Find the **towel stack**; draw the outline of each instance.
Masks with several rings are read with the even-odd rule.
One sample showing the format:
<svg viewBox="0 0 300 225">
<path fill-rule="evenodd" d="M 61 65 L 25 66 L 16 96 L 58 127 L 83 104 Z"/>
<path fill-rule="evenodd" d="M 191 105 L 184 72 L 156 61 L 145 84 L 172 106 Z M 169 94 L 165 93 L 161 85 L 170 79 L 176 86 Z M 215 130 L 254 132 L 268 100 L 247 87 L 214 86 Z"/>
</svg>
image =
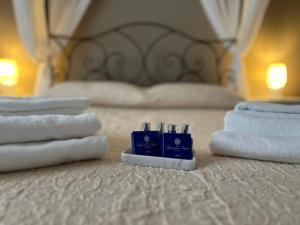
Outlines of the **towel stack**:
<svg viewBox="0 0 300 225">
<path fill-rule="evenodd" d="M 8 171 L 26 169 L 54 165 L 66 162 L 100 158 L 106 150 L 107 146 L 106 137 L 96 134 L 100 128 L 100 124 L 95 115 L 91 113 L 82 113 L 89 107 L 89 100 L 84 98 L 62 98 L 54 99 L 42 97 L 30 97 L 24 98 L 0 97 L 0 171 Z"/>
<path fill-rule="evenodd" d="M 300 163 L 300 105 L 285 105 L 269 103 L 255 102 L 242 102 L 237 105 L 233 111 L 227 113 L 224 120 L 224 130 L 216 132 L 213 136 L 210 146 L 212 151 L 217 154 L 273 161 L 292 163 Z"/>
</svg>

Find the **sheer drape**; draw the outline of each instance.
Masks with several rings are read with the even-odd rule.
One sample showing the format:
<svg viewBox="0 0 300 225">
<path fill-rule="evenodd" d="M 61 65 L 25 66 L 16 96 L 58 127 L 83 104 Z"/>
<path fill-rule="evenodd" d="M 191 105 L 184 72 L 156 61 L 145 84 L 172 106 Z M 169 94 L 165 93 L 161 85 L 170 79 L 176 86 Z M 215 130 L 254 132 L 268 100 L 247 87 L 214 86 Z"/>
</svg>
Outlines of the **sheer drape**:
<svg viewBox="0 0 300 225">
<path fill-rule="evenodd" d="M 37 77 L 36 90 L 36 94 L 43 94 L 44 90 L 48 88 L 51 80 L 51 74 L 50 65 L 48 65 L 48 58 L 59 53 L 60 49 L 53 43 L 49 39 L 48 32 L 55 34 L 70 35 L 73 33 L 86 11 L 92 0 L 48 0 L 49 13 L 48 17 L 49 21 L 47 21 L 46 2 L 45 0 L 13 0 L 14 11 L 17 25 L 22 40 L 24 45 L 33 59 L 40 63 Z"/>
<path fill-rule="evenodd" d="M 237 38 L 237 43 L 231 50 L 233 54 L 233 63 L 232 68 L 236 75 L 235 84 L 239 93 L 244 96 L 247 96 L 247 87 L 245 84 L 245 76 L 243 66 L 243 57 L 246 53 L 258 31 L 263 19 L 266 10 L 270 0 L 199 0 L 215 32 L 220 39 L 227 38 Z"/>
</svg>

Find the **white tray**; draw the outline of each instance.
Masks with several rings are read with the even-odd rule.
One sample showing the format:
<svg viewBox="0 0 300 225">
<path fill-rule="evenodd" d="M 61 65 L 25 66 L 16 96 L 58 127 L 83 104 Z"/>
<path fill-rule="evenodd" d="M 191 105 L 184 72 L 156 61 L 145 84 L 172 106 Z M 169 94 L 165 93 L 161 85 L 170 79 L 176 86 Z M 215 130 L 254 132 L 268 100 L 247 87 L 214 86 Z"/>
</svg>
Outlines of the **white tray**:
<svg viewBox="0 0 300 225">
<path fill-rule="evenodd" d="M 193 159 L 189 160 L 183 159 L 170 158 L 153 156 L 138 155 L 132 154 L 131 148 L 126 150 L 121 153 L 121 158 L 122 162 L 129 164 L 137 165 L 142 166 L 156 167 L 169 169 L 186 170 L 191 170 L 195 169 L 196 165 L 196 158 L 194 152 L 193 153 Z"/>
</svg>

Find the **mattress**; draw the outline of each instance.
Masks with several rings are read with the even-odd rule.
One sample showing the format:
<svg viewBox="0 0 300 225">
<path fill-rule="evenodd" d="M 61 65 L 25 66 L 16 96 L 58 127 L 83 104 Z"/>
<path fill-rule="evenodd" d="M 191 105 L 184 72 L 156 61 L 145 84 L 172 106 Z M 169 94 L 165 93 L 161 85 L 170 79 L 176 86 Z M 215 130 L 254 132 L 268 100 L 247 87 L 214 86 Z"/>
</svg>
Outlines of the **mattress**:
<svg viewBox="0 0 300 225">
<path fill-rule="evenodd" d="M 97 114 L 103 125 L 102 133 L 108 135 L 110 145 L 109 150 L 102 160 L 86 161 L 32 170 L 0 174 L 0 224 L 114 224 L 149 224 L 232 224 L 300 224 L 300 165 L 283 164 L 211 155 L 208 145 L 211 136 L 213 132 L 223 127 L 224 110 L 200 109 L 156 109 L 100 108 L 95 107 L 90 109 Z M 158 121 L 178 123 L 191 123 L 198 163 L 195 171 L 180 171 L 127 165 L 120 162 L 120 153 L 130 145 L 130 132 L 135 129 L 139 129 L 142 121 L 148 121 L 154 124 Z"/>
</svg>

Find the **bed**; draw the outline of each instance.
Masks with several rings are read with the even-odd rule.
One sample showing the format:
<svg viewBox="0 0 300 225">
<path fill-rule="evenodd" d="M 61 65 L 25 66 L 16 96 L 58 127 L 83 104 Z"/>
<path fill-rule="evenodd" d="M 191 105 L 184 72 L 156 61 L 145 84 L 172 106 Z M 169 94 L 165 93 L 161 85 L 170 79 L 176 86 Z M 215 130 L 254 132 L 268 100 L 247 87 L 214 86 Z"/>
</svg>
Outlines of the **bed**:
<svg viewBox="0 0 300 225">
<path fill-rule="evenodd" d="M 81 162 L 33 170 L 3 174 L 0 175 L 0 221 L 4 224 L 155 224 L 299 224 L 300 165 L 293 165 L 233 158 L 210 155 L 208 145 L 211 135 L 214 131 L 222 128 L 225 111 L 218 109 L 154 109 L 136 109 L 104 108 L 94 107 L 89 110 L 97 113 L 103 125 L 102 133 L 108 135 L 110 146 L 108 152 L 102 160 Z M 198 161 L 196 170 L 190 172 L 133 166 L 120 163 L 120 152 L 130 145 L 129 132 L 137 128 L 139 122 L 145 120 L 152 122 L 159 120 L 176 122 L 189 121 L 193 126 L 193 134 Z"/>
<path fill-rule="evenodd" d="M 185 86 L 186 94 L 174 99 L 163 92 L 162 96 L 149 100 L 149 91 L 129 85 L 126 93 L 117 91 L 121 89 L 118 83 L 109 83 L 116 91 L 98 94 L 115 76 L 110 76 L 109 57 L 119 57 L 114 66 L 120 66 L 122 55 L 116 53 L 105 55 L 99 66 L 85 67 L 88 72 L 82 77 L 88 80 L 84 88 L 73 88 L 79 85 L 78 81 L 69 81 L 62 84 L 53 84 L 49 93 L 50 96 L 74 96 L 89 93 L 94 103 L 89 110 L 96 113 L 102 124 L 101 133 L 107 135 L 110 145 L 107 153 L 102 160 L 86 161 L 32 170 L 0 174 L 0 223 L 6 224 L 171 224 L 300 224 L 300 196 L 300 166 L 227 157 L 212 155 L 209 149 L 209 143 L 212 133 L 223 128 L 223 116 L 239 100 L 224 89 L 212 84 L 199 85 L 195 84 L 197 76 L 204 73 L 200 68 L 191 70 L 188 64 L 177 54 L 166 54 L 181 63 L 180 71 L 189 71 L 188 82 L 191 76 L 194 84 L 171 84 L 172 89 L 181 90 Z M 130 131 L 138 129 L 142 121 L 148 121 L 154 124 L 159 121 L 191 124 L 197 158 L 197 168 L 192 172 L 144 167 L 129 165 L 120 162 L 120 153 L 130 145 Z M 148 72 L 137 84 L 147 86 L 156 84 L 168 86 L 171 81 L 187 80 L 186 76 L 171 76 L 165 82 L 147 78 Z M 213 54 L 215 66 L 215 81 L 223 84 L 225 78 L 229 79 L 228 73 L 220 73 L 222 57 Z M 54 76 L 59 80 L 72 70 L 70 62 L 65 68 L 53 66 Z M 201 40 L 193 38 L 191 42 L 215 46 L 216 40 Z M 95 81 L 95 71 L 102 71 L 106 81 Z M 147 57 L 143 54 L 141 63 L 143 71 L 147 70 Z M 200 86 L 203 91 L 202 97 L 194 98 Z M 75 45 L 89 39 L 73 38 Z M 114 101 L 116 95 L 126 97 L 123 101 Z M 143 98 L 136 100 L 137 94 L 128 95 L 128 93 L 142 93 Z M 112 32 L 122 33 L 121 29 L 111 29 Z M 178 34 L 176 30 L 168 28 L 169 32 Z M 53 37 L 58 41 L 68 37 Z M 173 102 L 167 107 L 163 107 L 169 101 Z M 194 86 L 196 91 L 187 91 L 192 89 L 190 85 Z M 73 60 L 68 54 L 66 60 Z M 101 84 L 105 84 L 102 89 L 97 85 Z M 160 93 L 155 89 L 151 93 Z M 111 71 L 120 72 L 118 68 Z M 67 51 L 74 48 L 70 45 Z"/>
</svg>

